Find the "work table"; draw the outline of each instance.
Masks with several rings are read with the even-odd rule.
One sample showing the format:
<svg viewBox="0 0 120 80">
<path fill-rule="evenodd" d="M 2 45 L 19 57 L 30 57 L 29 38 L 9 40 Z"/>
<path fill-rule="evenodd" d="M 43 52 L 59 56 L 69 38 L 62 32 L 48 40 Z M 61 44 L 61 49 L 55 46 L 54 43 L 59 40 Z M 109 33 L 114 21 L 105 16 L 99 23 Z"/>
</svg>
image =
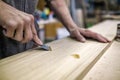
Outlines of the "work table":
<svg viewBox="0 0 120 80">
<path fill-rule="evenodd" d="M 82 43 L 68 37 L 63 39 L 54 41 L 47 44 L 47 45 L 51 46 L 52 50 L 53 51 L 44 51 L 36 49 L 29 50 L 19 54 L 0 60 L 0 80 L 83 80 L 120 80 L 120 76 L 119 78 L 120 72 L 120 50 L 119 52 L 120 46 L 120 42 L 115 41 L 114 39 L 116 35 L 117 24 L 120 23 L 120 21 L 107 20 L 94 26 L 91 28 L 89 29 L 95 32 L 99 33 L 107 38 L 112 41 L 109 43 L 101 43 L 97 41 L 90 39 L 88 39 L 86 43 Z"/>
</svg>

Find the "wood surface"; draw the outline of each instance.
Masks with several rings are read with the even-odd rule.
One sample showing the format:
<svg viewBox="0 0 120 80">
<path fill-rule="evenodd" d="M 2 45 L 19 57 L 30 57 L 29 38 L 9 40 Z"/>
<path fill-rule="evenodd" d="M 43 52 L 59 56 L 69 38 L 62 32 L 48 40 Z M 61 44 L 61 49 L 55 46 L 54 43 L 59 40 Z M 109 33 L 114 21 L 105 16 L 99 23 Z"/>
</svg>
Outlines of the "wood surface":
<svg viewBox="0 0 120 80">
<path fill-rule="evenodd" d="M 114 41 L 111 46 L 104 54 L 101 58 L 93 67 L 87 74 L 84 78 L 83 80 L 120 80 L 120 42 Z"/>
<path fill-rule="evenodd" d="M 65 39 L 57 40 L 47 44 L 52 47 L 52 51 L 44 51 L 36 49 L 35 50 L 31 50 L 15 55 L 2 60 L 0 60 L 0 80 L 73 80 L 82 79 L 91 68 L 99 59 L 109 47 L 110 46 L 112 42 L 110 43 L 101 43 L 94 40 L 87 40 L 87 42 L 86 43 L 82 43 L 72 39 L 68 38 L 63 38 Z M 120 21 L 105 21 L 101 23 L 100 23 L 89 29 L 91 30 L 101 34 L 111 40 L 113 40 L 116 34 L 116 28 L 118 23 L 120 23 Z M 76 58 L 72 55 L 76 54 L 80 56 L 77 58 Z"/>
</svg>

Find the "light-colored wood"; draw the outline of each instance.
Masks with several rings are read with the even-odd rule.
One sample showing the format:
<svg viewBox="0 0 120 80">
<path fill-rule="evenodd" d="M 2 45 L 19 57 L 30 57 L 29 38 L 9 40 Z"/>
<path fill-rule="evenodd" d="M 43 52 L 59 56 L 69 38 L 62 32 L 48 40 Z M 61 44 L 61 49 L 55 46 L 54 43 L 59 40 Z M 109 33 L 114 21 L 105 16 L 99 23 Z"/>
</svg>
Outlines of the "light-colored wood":
<svg viewBox="0 0 120 80">
<path fill-rule="evenodd" d="M 120 80 L 120 42 L 114 41 L 111 46 L 104 54 L 101 58 L 94 66 L 88 73 L 84 78 L 83 80 Z"/>
<path fill-rule="evenodd" d="M 120 20 L 120 15 L 103 15 L 102 18 L 103 19 L 105 20 L 110 19 L 116 20 Z"/>
<path fill-rule="evenodd" d="M 79 75 L 81 80 L 89 70 L 102 55 L 106 49 L 110 46 L 110 43 L 101 43 L 96 41 L 90 40 L 89 39 L 86 43 L 82 43 L 69 38 L 65 38 L 60 40 L 57 40 L 47 44 L 52 47 L 52 51 L 47 51 L 35 50 L 31 50 L 21 53 L 17 55 L 12 56 L 2 60 L 0 60 L 0 80 L 75 80 Z M 117 25 L 120 21 L 106 21 L 96 25 L 89 30 L 91 30 L 99 33 L 111 40 L 113 40 L 116 34 L 116 29 Z M 76 54 L 80 56 L 80 58 L 77 58 L 73 57 L 73 54 Z"/>
</svg>

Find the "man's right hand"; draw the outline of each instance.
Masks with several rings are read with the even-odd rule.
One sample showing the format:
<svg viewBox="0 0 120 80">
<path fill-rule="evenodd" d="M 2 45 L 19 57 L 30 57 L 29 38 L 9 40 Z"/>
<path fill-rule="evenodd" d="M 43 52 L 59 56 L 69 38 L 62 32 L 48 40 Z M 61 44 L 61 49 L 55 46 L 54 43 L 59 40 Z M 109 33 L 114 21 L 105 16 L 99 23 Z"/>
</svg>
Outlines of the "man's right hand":
<svg viewBox="0 0 120 80">
<path fill-rule="evenodd" d="M 6 33 L 5 31 L 5 36 L 6 36 L 12 39 L 19 41 L 23 43 L 30 42 L 28 41 L 32 40 L 37 43 L 37 44 L 42 45 L 42 43 L 40 39 L 38 37 L 35 27 L 34 23 L 34 19 L 33 15 L 25 13 L 16 9 L 13 7 L 7 4 L 2 1 L 0 1 L 0 26 L 1 24 L 4 29 L 5 27 Z"/>
</svg>

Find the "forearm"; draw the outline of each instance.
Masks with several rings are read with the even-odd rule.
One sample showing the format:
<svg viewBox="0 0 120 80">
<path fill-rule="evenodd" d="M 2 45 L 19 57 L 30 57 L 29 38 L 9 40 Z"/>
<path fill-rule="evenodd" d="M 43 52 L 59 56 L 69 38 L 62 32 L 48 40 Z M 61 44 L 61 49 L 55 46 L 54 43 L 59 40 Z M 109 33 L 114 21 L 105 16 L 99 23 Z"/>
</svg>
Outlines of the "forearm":
<svg viewBox="0 0 120 80">
<path fill-rule="evenodd" d="M 4 24 L 1 19 L 2 19 L 3 15 L 2 17 L 4 7 L 6 6 L 4 6 L 5 2 L 4 4 L 3 0 L 0 0 L 0 25 L 3 25 Z"/>
<path fill-rule="evenodd" d="M 72 19 L 68 9 L 66 5 L 64 0 L 52 0 L 50 3 L 50 4 L 52 8 L 56 14 L 57 16 L 58 14 L 58 17 L 62 22 L 68 30 L 72 30 L 77 27 L 77 26 Z"/>
<path fill-rule="evenodd" d="M 0 16 L 2 11 L 1 10 L 2 4 L 2 0 L 0 0 Z M 1 26 L 1 18 L 0 20 L 0 28 Z"/>
</svg>

